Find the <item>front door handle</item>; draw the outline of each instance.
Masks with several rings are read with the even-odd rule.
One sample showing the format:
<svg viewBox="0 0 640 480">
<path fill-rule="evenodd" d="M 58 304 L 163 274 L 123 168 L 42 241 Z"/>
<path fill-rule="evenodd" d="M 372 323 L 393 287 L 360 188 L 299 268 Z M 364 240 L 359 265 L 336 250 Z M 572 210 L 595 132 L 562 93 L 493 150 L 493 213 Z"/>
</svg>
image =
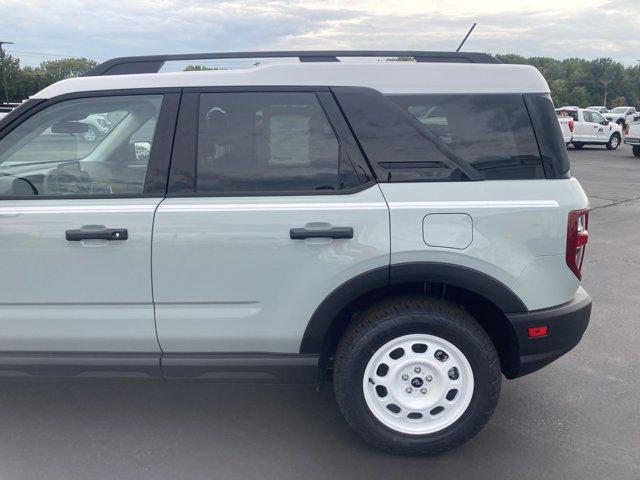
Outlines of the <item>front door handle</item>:
<svg viewBox="0 0 640 480">
<path fill-rule="evenodd" d="M 333 228 L 319 229 L 295 228 L 290 229 L 290 238 L 294 240 L 300 240 L 312 238 L 350 239 L 353 239 L 353 227 L 331 227 Z"/>
<path fill-rule="evenodd" d="M 74 230 L 66 230 L 66 240 L 69 241 L 94 240 L 92 239 L 113 241 L 126 240 L 128 239 L 128 230 L 125 228 L 110 228 L 112 229 L 90 230 L 82 230 L 78 229 Z"/>
</svg>

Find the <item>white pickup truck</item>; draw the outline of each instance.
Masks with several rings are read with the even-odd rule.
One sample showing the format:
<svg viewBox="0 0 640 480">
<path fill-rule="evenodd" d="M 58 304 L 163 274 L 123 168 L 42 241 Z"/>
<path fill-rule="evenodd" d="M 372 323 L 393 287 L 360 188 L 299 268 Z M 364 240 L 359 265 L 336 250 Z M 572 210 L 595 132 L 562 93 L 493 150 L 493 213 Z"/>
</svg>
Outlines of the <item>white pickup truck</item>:
<svg viewBox="0 0 640 480">
<path fill-rule="evenodd" d="M 628 130 L 625 136 L 624 143 L 632 146 L 633 155 L 640 158 L 640 121 L 636 121 L 628 125 Z"/>
<path fill-rule="evenodd" d="M 565 144 L 568 146 L 571 142 L 573 137 L 574 121 L 571 116 L 563 116 L 559 114 L 558 119 Z"/>
<path fill-rule="evenodd" d="M 628 124 L 634 121 L 634 118 L 639 114 L 634 107 L 623 106 L 621 107 L 616 107 L 612 109 L 608 112 L 603 115 L 606 119 L 619 125 L 623 128 Z"/>
<path fill-rule="evenodd" d="M 595 111 L 578 108 L 561 108 L 556 110 L 559 117 L 568 117 L 572 118 L 574 123 L 573 134 L 571 142 L 575 149 L 580 149 L 585 145 L 597 144 L 601 145 L 605 145 L 608 150 L 615 150 L 620 144 L 622 140 L 622 127 L 615 123 L 610 122 L 602 115 Z"/>
</svg>

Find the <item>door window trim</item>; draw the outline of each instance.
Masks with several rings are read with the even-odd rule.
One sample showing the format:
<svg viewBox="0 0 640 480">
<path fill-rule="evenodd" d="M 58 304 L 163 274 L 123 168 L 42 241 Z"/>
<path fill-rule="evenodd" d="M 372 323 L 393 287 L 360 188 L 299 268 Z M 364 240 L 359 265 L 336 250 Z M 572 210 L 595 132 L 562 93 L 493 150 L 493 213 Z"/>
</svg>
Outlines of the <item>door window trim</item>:
<svg viewBox="0 0 640 480">
<path fill-rule="evenodd" d="M 192 87 L 184 88 L 176 129 L 176 136 L 171 163 L 166 198 L 187 197 L 209 197 L 213 198 L 236 197 L 343 195 L 353 194 L 371 187 L 375 183 L 375 178 L 368 165 L 358 144 L 328 87 L 322 86 L 239 86 L 235 87 Z M 313 93 L 338 141 L 340 154 L 339 161 L 340 172 L 344 161 L 351 159 L 352 166 L 361 182 L 359 186 L 338 190 L 304 191 L 276 191 L 210 192 L 196 192 L 197 149 L 200 94 L 212 93 L 275 93 Z M 343 148 L 348 155 L 343 155 Z"/>
<path fill-rule="evenodd" d="M 67 195 L 0 195 L 0 201 L 9 200 L 54 200 L 151 198 L 165 197 L 168 183 L 168 175 L 170 164 L 177 117 L 182 88 L 170 87 L 172 88 L 148 88 L 84 91 L 65 94 L 31 104 L 25 103 L 29 108 L 23 111 L 0 129 L 0 141 L 21 124 L 44 109 L 63 102 L 71 100 L 90 98 L 150 95 L 160 95 L 164 96 L 156 125 L 153 144 L 151 150 L 142 194 L 89 194 Z"/>
</svg>

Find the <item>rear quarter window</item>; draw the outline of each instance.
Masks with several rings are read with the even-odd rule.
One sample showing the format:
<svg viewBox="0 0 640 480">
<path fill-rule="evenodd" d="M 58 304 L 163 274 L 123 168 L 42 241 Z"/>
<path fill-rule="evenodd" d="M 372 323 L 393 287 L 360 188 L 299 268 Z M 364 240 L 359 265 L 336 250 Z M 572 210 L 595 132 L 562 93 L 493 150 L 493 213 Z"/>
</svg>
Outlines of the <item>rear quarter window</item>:
<svg viewBox="0 0 640 480">
<path fill-rule="evenodd" d="M 522 95 L 461 94 L 433 95 L 384 95 L 371 90 L 364 91 L 344 87 L 335 89 L 335 93 L 379 180 L 385 182 L 537 179 L 546 177 L 533 126 Z"/>
<path fill-rule="evenodd" d="M 487 179 L 521 179 L 540 178 L 544 176 L 539 151 L 526 107 L 522 95 L 403 95 L 388 97 L 408 112 L 426 128 L 430 130 L 448 145 L 450 149 Z"/>
</svg>

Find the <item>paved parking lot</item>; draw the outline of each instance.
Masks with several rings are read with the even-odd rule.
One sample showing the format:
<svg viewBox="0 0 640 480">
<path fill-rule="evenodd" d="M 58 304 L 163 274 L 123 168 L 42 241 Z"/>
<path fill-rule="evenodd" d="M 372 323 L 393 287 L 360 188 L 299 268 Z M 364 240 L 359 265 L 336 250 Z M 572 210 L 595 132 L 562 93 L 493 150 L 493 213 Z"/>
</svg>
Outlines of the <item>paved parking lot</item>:
<svg viewBox="0 0 640 480">
<path fill-rule="evenodd" d="M 402 458 L 385 455 L 366 446 L 346 426 L 329 391 L 318 395 L 312 387 L 195 384 L 191 383 L 8 381 L 0 382 L 0 479 L 83 479 L 285 479 L 346 478 L 533 479 L 640 479 L 640 292 L 640 254 L 638 244 L 640 213 L 640 158 L 634 158 L 626 146 L 615 152 L 586 147 L 583 151 L 570 151 L 574 174 L 583 184 L 593 203 L 584 284 L 594 298 L 593 320 L 581 344 L 572 352 L 540 372 L 504 384 L 501 401 L 491 422 L 474 440 L 455 451 L 436 458 Z"/>
</svg>

